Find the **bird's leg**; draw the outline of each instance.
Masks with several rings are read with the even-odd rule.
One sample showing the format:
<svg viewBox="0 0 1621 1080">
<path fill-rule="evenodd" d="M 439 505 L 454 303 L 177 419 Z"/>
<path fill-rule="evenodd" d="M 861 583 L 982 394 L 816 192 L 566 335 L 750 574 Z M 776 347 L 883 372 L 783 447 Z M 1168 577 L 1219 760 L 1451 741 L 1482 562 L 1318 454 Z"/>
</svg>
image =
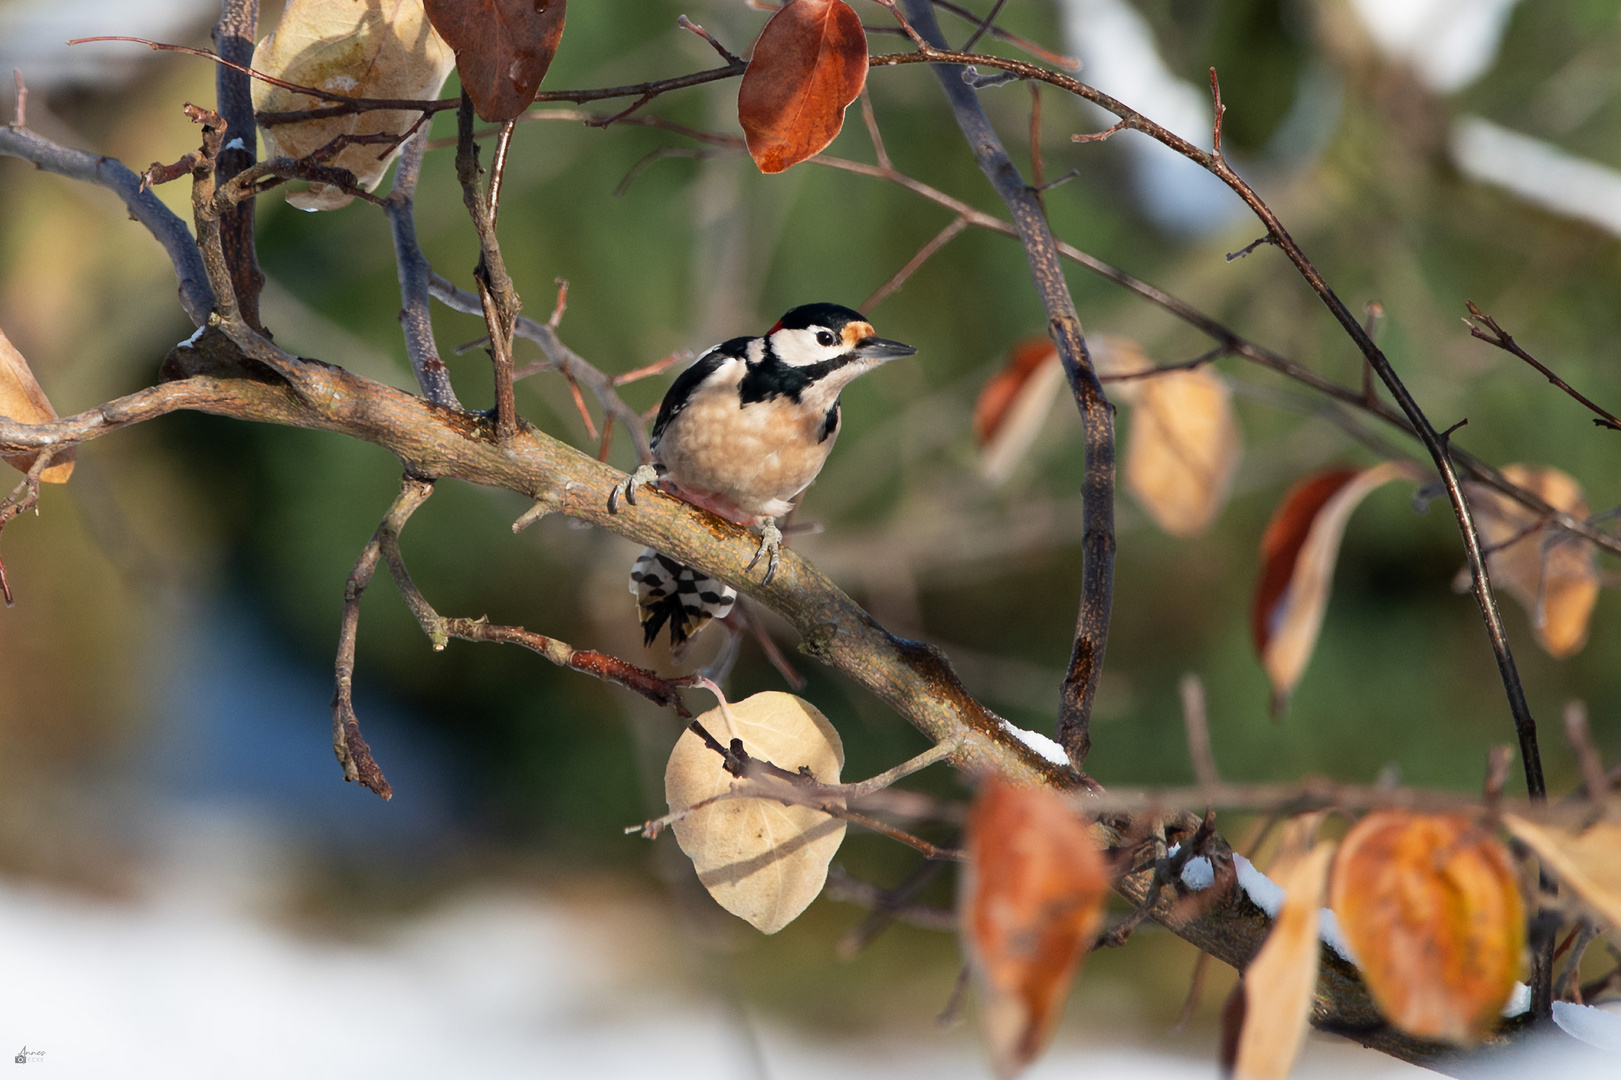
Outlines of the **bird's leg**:
<svg viewBox="0 0 1621 1080">
<path fill-rule="evenodd" d="M 761 545 L 745 571 L 752 570 L 762 557 L 767 557 L 767 566 L 761 584 L 768 585 L 773 579 L 779 564 L 779 553 L 782 545 L 783 537 L 773 518 L 766 518 L 759 527 L 761 531 Z"/>
<path fill-rule="evenodd" d="M 608 501 L 608 510 L 610 514 L 617 513 L 619 500 L 622 496 L 629 505 L 636 505 L 635 493 L 643 484 L 656 483 L 659 479 L 659 472 L 654 465 L 641 465 L 626 480 L 617 485 L 611 490 Z"/>
</svg>

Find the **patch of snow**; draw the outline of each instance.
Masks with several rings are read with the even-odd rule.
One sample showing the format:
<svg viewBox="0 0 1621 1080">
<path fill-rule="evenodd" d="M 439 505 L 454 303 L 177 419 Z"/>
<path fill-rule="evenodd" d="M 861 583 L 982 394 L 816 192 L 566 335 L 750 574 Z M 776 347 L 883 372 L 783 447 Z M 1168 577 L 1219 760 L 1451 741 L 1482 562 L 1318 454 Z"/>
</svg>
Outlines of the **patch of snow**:
<svg viewBox="0 0 1621 1080">
<path fill-rule="evenodd" d="M 1467 176 L 1502 188 L 1553 213 L 1589 223 L 1621 237 L 1621 171 L 1569 153 L 1545 141 L 1516 132 L 1476 116 L 1462 116 L 1452 125 L 1449 154 L 1457 167 Z"/>
<path fill-rule="evenodd" d="M 1621 1054 L 1621 1017 L 1604 1009 L 1567 1002 L 1553 1002 L 1552 1013 L 1555 1022 L 1565 1033 L 1582 1042 L 1608 1052 Z"/>
<path fill-rule="evenodd" d="M 1528 984 L 1521 982 L 1516 982 L 1506 1002 L 1501 1011 L 1501 1016 L 1510 1017 L 1521 1015 L 1530 1010 L 1531 992 Z"/>
<path fill-rule="evenodd" d="M 1068 766 L 1070 762 L 1062 747 L 1054 740 L 1042 734 L 1017 727 L 1004 719 L 1000 719 L 1000 724 L 1003 731 L 1037 753 L 1050 762 L 1062 766 Z"/>
<path fill-rule="evenodd" d="M 1325 907 L 1320 909 L 1319 924 L 1319 939 L 1343 959 L 1354 965 L 1359 965 L 1356 955 L 1345 939 L 1336 914 L 1331 908 Z"/>
<path fill-rule="evenodd" d="M 1235 853 L 1233 859 L 1239 885 L 1255 904 L 1259 907 L 1271 918 L 1276 918 L 1286 892 L 1259 870 L 1246 858 Z"/>
<path fill-rule="evenodd" d="M 197 328 L 190 337 L 180 344 L 186 346 L 192 346 L 197 342 L 207 328 L 207 324 Z"/>
<path fill-rule="evenodd" d="M 237 137 L 230 140 L 222 149 L 231 150 L 245 151 L 245 146 L 241 138 Z"/>
<path fill-rule="evenodd" d="M 1186 886 L 1195 891 L 1202 891 L 1212 886 L 1214 882 L 1214 871 L 1212 861 L 1207 857 L 1196 857 L 1188 861 L 1183 867 L 1181 879 Z"/>
</svg>

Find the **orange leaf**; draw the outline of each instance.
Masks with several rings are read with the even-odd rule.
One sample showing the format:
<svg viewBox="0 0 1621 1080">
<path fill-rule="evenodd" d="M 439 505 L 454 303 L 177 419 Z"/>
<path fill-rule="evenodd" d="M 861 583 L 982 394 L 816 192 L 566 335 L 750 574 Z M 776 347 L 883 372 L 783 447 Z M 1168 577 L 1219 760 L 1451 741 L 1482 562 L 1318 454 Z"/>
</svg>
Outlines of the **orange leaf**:
<svg viewBox="0 0 1621 1080">
<path fill-rule="evenodd" d="M 1492 1029 L 1515 983 L 1525 939 L 1524 908 L 1514 866 L 1504 846 L 1466 816 L 1383 811 L 1369 814 L 1347 834 L 1335 863 L 1330 902 L 1348 942 L 1359 958 L 1362 973 L 1376 1005 L 1391 1023 L 1414 1036 L 1466 1044 L 1476 1042 Z"/>
<path fill-rule="evenodd" d="M 1325 841 L 1286 866 L 1273 868 L 1272 878 L 1287 893 L 1265 942 L 1245 972 L 1242 983 L 1245 996 L 1244 1021 L 1238 1044 L 1234 1072 L 1236 1080 L 1286 1080 L 1303 1043 L 1317 979 L 1320 951 L 1318 931 L 1323 892 L 1333 845 Z"/>
<path fill-rule="evenodd" d="M 427 15 L 433 27 L 455 51 L 457 71 L 479 117 L 490 122 L 504 122 L 522 113 L 532 102 L 557 50 L 564 27 L 566 0 L 425 0 Z"/>
<path fill-rule="evenodd" d="M 0 330 L 0 415 L 23 423 L 38 424 L 57 420 L 58 416 L 34 376 L 26 360 Z M 52 463 L 41 472 L 41 480 L 52 483 L 65 483 L 73 472 L 75 455 L 72 447 L 55 454 Z M 37 459 L 36 453 L 7 456 L 5 462 L 26 473 Z"/>
<path fill-rule="evenodd" d="M 859 15 L 842 0 L 791 0 L 769 20 L 757 41 L 739 90 L 739 117 L 750 153 L 763 174 L 778 173 L 822 151 L 840 131 L 845 108 L 862 92 L 868 68 L 867 43 Z"/>
<path fill-rule="evenodd" d="M 986 383 L 976 402 L 973 421 L 975 439 L 981 450 L 980 474 L 994 484 L 1004 481 L 1029 448 L 1047 415 L 1064 376 L 1056 347 L 1049 339 L 1038 338 L 1026 341 L 1014 347 L 1005 366 Z"/>
<path fill-rule="evenodd" d="M 1060 795 L 1046 788 L 1020 788 L 996 777 L 986 779 L 969 816 L 960 918 L 965 947 L 980 992 L 982 1025 L 998 1077 L 1010 1077 L 1032 1062 L 1049 1041 L 1074 976 L 1097 931 L 1109 882 L 1108 872 L 1083 823 Z"/>
<path fill-rule="evenodd" d="M 1508 590 L 1530 615 L 1537 643 L 1549 654 L 1559 659 L 1576 653 L 1586 642 L 1588 621 L 1600 590 L 1594 548 L 1576 536 L 1556 533 L 1538 521 L 1538 514 L 1481 484 L 1467 484 L 1467 491 L 1485 547 L 1505 545 L 1488 556 L 1488 569 L 1493 581 Z M 1585 520 L 1590 514 L 1580 484 L 1567 474 L 1552 467 L 1515 464 L 1504 467 L 1503 474 L 1510 482 L 1532 491 L 1556 509 Z"/>
<path fill-rule="evenodd" d="M 1424 477 L 1417 467 L 1407 462 L 1386 462 L 1362 471 L 1342 467 L 1312 475 L 1297 482 L 1286 494 L 1267 527 L 1261 542 L 1262 570 L 1252 602 L 1252 630 L 1255 647 L 1272 684 L 1275 712 L 1282 712 L 1312 653 L 1323 622 L 1340 544 L 1351 512 L 1371 491 L 1393 479 L 1406 478 L 1418 483 Z"/>
</svg>

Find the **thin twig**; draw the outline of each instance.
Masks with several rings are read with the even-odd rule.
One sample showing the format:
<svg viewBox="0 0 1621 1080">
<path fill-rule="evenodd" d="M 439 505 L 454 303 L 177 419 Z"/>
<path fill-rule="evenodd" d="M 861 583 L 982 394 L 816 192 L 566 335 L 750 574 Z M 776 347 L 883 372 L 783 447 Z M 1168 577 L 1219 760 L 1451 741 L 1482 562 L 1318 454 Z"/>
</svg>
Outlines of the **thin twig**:
<svg viewBox="0 0 1621 1080">
<path fill-rule="evenodd" d="M 1576 390 L 1545 365 L 1522 348 L 1492 317 L 1485 314 L 1472 302 L 1466 300 L 1466 306 L 1470 314 L 1464 321 L 1472 336 L 1517 357 L 1535 369 L 1551 383 L 1598 416 L 1593 422 L 1598 426 L 1621 431 L 1621 419 L 1604 409 Z"/>
<path fill-rule="evenodd" d="M 1208 724 L 1205 693 L 1202 681 L 1197 674 L 1190 672 L 1183 676 L 1180 685 L 1184 723 L 1190 756 L 1199 785 L 1213 790 L 1220 786 L 1220 779 L 1213 756 Z"/>
<path fill-rule="evenodd" d="M 1601 756 L 1591 737 L 1586 704 L 1580 700 L 1571 700 L 1566 704 L 1563 714 L 1563 728 L 1567 740 L 1576 754 L 1588 799 L 1601 804 L 1609 794 L 1609 781 L 1604 769 Z"/>
<path fill-rule="evenodd" d="M 895 274 L 859 305 L 858 310 L 863 314 L 868 314 L 881 302 L 900 289 L 905 282 L 948 242 L 966 228 L 967 222 L 958 216 L 928 242 Z"/>
<path fill-rule="evenodd" d="M 963 52 L 971 52 L 973 47 L 989 30 L 1005 4 L 1007 0 L 996 0 L 991 9 L 961 48 Z"/>
<path fill-rule="evenodd" d="M 509 441 L 518 431 L 513 383 L 512 334 L 519 307 L 517 294 L 502 258 L 490 209 L 478 186 L 478 151 L 473 139 L 474 110 L 470 96 L 464 90 L 457 116 L 458 126 L 457 176 L 463 192 L 463 201 L 473 221 L 480 245 L 480 257 L 474 271 L 481 307 L 489 334 L 495 387 L 495 426 L 497 439 Z M 492 190 L 498 194 L 499 188 L 492 175 Z"/>
<path fill-rule="evenodd" d="M 392 190 L 382 206 L 390 221 L 401 295 L 400 321 L 408 355 L 420 389 L 428 400 L 451 409 L 461 408 L 449 379 L 447 368 L 439 354 L 433 330 L 429 282 L 433 272 L 418 244 L 414 219 L 414 196 L 428 137 L 425 127 L 408 141 L 396 167 Z"/>
<path fill-rule="evenodd" d="M 53 456 L 53 451 L 46 450 L 38 453 L 22 479 L 4 501 L 0 501 L 0 532 L 13 519 L 35 508 L 38 503 L 42 476 Z M 8 609 L 14 605 L 14 599 L 5 570 L 4 560 L 0 557 L 0 596 Z"/>
</svg>

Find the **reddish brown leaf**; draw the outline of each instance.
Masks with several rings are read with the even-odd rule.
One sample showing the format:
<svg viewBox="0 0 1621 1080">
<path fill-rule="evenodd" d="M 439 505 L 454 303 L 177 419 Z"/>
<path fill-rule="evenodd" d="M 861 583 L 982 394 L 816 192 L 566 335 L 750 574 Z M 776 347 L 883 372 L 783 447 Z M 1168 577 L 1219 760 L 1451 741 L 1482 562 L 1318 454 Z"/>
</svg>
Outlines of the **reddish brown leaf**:
<svg viewBox="0 0 1621 1080">
<path fill-rule="evenodd" d="M 1529 613 L 1538 645 L 1557 659 L 1572 655 L 1585 645 L 1589 618 L 1598 598 L 1599 586 L 1594 547 L 1579 538 L 1551 530 L 1535 513 L 1482 484 L 1469 484 L 1465 486 L 1474 510 L 1483 545 L 1497 549 L 1488 556 L 1488 568 L 1494 583 L 1508 590 Z M 1563 471 L 1547 466 L 1511 464 L 1501 470 L 1510 482 L 1532 491 L 1553 507 L 1581 520 L 1590 512 L 1579 483 Z"/>
<path fill-rule="evenodd" d="M 1470 1044 L 1491 1031 L 1513 987 L 1519 969 L 1525 934 L 1523 903 L 1514 865 L 1502 844 L 1467 816 L 1386 811 L 1369 814 L 1347 834 L 1335 863 L 1330 901 L 1376 1005 L 1392 1024 L 1418 1037 Z"/>
<path fill-rule="evenodd" d="M 1387 462 L 1362 471 L 1342 467 L 1303 478 L 1289 490 L 1270 521 L 1261 541 L 1262 572 L 1252 602 L 1252 630 L 1255 648 L 1272 683 L 1275 711 L 1283 710 L 1310 657 L 1325 614 L 1340 542 L 1351 513 L 1367 494 L 1388 481 L 1403 477 L 1418 482 L 1423 474 L 1407 462 Z"/>
<path fill-rule="evenodd" d="M 26 360 L 0 330 L 0 416 L 28 424 L 41 424 L 59 419 L 34 376 Z M 45 482 L 65 484 L 73 471 L 75 457 L 73 448 L 56 453 L 51 464 L 45 467 L 40 477 Z M 11 455 L 3 460 L 24 473 L 32 467 L 38 455 Z"/>
<path fill-rule="evenodd" d="M 739 90 L 739 118 L 749 150 L 759 169 L 768 174 L 780 172 L 822 151 L 840 131 L 845 108 L 860 94 L 867 74 L 867 43 L 859 15 L 842 0 L 791 0 L 769 20 L 757 41 Z"/>
<path fill-rule="evenodd" d="M 434 28 L 454 50 L 461 82 L 472 100 L 477 114 L 486 121 L 502 122 L 520 115 L 532 102 L 556 52 L 564 27 L 566 0 L 424 0 L 428 17 Z"/>
<path fill-rule="evenodd" d="M 973 420 L 974 435 L 981 452 L 980 473 L 993 483 L 1004 481 L 1029 448 L 1045 419 L 1062 381 L 1062 370 L 1056 347 L 1049 339 L 1039 338 L 1026 341 L 1014 347 L 1005 366 L 986 383 L 976 402 Z"/>
<path fill-rule="evenodd" d="M 965 947 L 980 992 L 982 1025 L 998 1077 L 1010 1077 L 1032 1062 L 1048 1043 L 1075 974 L 1098 929 L 1110 878 L 1084 824 L 1060 795 L 1046 788 L 1021 788 L 995 777 L 985 780 L 967 822 L 967 860 L 959 915 Z"/>
</svg>

